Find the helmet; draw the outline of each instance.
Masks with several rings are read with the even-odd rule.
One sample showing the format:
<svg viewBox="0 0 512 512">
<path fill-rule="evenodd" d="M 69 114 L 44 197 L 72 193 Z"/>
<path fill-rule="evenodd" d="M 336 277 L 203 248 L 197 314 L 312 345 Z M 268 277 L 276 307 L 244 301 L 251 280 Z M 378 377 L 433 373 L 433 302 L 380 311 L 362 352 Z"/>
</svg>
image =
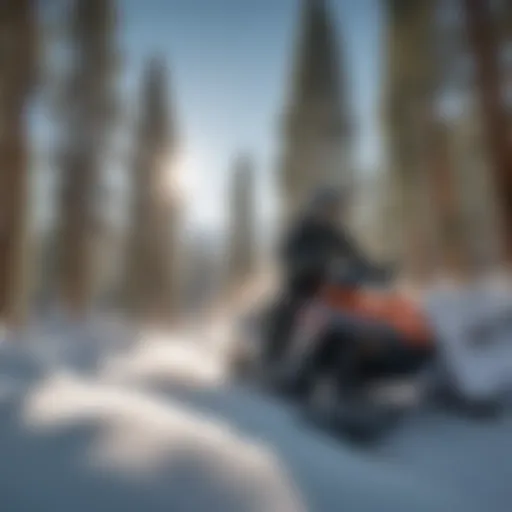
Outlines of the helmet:
<svg viewBox="0 0 512 512">
<path fill-rule="evenodd" d="M 315 212 L 321 210 L 322 210 L 341 205 L 345 199 L 345 195 L 344 191 L 337 189 L 333 187 L 321 187 L 315 190 L 311 198 L 310 205 L 310 209 Z"/>
</svg>

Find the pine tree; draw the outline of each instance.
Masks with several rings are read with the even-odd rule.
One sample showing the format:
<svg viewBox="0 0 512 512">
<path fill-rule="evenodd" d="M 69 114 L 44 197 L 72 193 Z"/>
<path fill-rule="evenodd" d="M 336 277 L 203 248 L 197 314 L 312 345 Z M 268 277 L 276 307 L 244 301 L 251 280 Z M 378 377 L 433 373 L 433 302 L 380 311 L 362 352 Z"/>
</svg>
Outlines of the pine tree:
<svg viewBox="0 0 512 512">
<path fill-rule="evenodd" d="M 282 200 L 282 222 L 287 223 L 300 211 L 308 197 L 316 187 L 327 184 L 335 186 L 351 187 L 354 183 L 352 164 L 351 114 L 348 108 L 341 55 L 336 29 L 327 0 L 302 0 L 301 5 L 301 17 L 284 117 L 283 145 L 278 177 L 279 194 Z"/>
<path fill-rule="evenodd" d="M 117 56 L 114 37 L 115 19 L 114 0 L 75 0 L 69 14 L 69 34 L 71 50 L 66 77 L 60 95 L 59 110 L 61 125 L 60 167 L 62 172 L 59 241 L 59 286 L 62 303 L 69 313 L 78 316 L 86 314 L 92 300 L 95 266 L 95 246 L 98 230 L 101 226 L 100 212 L 101 190 L 101 171 L 106 159 L 110 136 L 116 111 L 115 77 Z"/>
<path fill-rule="evenodd" d="M 236 289 L 245 283 L 254 270 L 255 256 L 254 194 L 253 172 L 252 163 L 248 156 L 239 156 L 235 163 L 230 198 L 231 209 L 230 214 L 230 234 L 228 264 L 230 285 Z"/>
<path fill-rule="evenodd" d="M 415 279 L 422 279 L 429 276 L 436 264 L 437 248 L 436 211 L 433 205 L 434 186 L 430 170 L 429 153 L 431 147 L 433 128 L 433 108 L 437 84 L 437 73 L 434 46 L 434 26 L 435 2 L 431 0 L 419 0 L 411 3 L 406 0 L 386 0 L 389 23 L 387 46 L 387 78 L 385 104 L 385 122 L 389 140 L 391 195 L 393 224 L 400 232 L 400 239 L 395 241 L 395 245 L 400 248 L 400 257 L 409 276 Z"/>
<path fill-rule="evenodd" d="M 142 320 L 150 319 L 167 322 L 173 318 L 176 312 L 177 278 L 175 273 L 176 255 L 176 246 L 177 208 L 175 191 L 169 187 L 172 177 L 171 165 L 176 143 L 174 130 L 170 121 L 167 100 L 166 70 L 162 61 L 154 58 L 148 64 L 142 87 L 140 115 L 135 144 L 131 230 L 128 248 L 127 277 L 127 297 L 131 310 Z"/>
<path fill-rule="evenodd" d="M 35 4 L 32 0 L 4 0 L 0 5 L 0 32 L 2 39 L 0 47 L 0 234 L 0 314 L 5 322 L 14 326 L 23 324 L 27 312 L 26 279 L 27 263 L 26 259 L 28 190 L 28 133 L 26 110 L 35 86 L 37 59 L 37 24 Z"/>
</svg>

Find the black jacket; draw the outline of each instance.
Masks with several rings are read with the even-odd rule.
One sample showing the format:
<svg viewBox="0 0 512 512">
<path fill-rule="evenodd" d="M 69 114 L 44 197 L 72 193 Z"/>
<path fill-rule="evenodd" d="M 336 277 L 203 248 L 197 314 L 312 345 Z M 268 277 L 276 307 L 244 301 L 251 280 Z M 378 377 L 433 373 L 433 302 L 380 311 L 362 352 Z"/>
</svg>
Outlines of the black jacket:
<svg viewBox="0 0 512 512">
<path fill-rule="evenodd" d="M 323 280 L 330 264 L 334 258 L 341 258 L 352 264 L 370 266 L 368 262 L 346 231 L 321 222 L 313 218 L 305 217 L 295 224 L 285 238 L 280 249 L 280 258 L 289 286 L 313 291 Z"/>
</svg>

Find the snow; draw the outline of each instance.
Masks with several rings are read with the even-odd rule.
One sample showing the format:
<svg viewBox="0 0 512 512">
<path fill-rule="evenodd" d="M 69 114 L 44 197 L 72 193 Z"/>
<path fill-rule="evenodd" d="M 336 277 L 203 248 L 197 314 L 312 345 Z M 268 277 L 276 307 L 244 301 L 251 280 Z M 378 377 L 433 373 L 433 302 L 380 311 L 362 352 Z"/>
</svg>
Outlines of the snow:
<svg viewBox="0 0 512 512">
<path fill-rule="evenodd" d="M 138 341 L 133 339 L 133 331 L 101 322 L 91 325 L 60 325 L 56 322 L 34 328 L 24 341 L 5 341 L 0 348 L 0 508 L 9 512 L 158 511 L 281 511 L 428 512 L 508 512 L 511 499 L 512 461 L 512 420 L 509 416 L 489 423 L 474 422 L 436 411 L 417 411 L 381 445 L 363 450 L 326 435 L 305 424 L 290 405 L 232 384 L 224 376 L 220 350 L 209 350 L 205 332 L 171 337 L 164 333 L 148 332 Z"/>
</svg>

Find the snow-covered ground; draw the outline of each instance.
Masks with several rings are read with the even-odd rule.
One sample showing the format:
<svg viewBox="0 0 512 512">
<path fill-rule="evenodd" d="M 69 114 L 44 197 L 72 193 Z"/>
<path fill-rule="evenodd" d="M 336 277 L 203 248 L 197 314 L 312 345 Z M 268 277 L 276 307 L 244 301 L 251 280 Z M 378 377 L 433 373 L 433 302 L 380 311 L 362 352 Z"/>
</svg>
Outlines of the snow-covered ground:
<svg viewBox="0 0 512 512">
<path fill-rule="evenodd" d="M 192 339 L 147 332 L 142 344 L 119 347 L 117 341 L 92 344 L 90 330 L 73 333 L 70 326 L 65 333 L 53 327 L 22 345 L 4 344 L 0 349 L 0 509 L 11 512 L 152 511 L 271 511 L 438 512 L 509 512 L 512 499 L 512 468 L 511 417 L 492 424 L 479 424 L 434 412 L 417 412 L 380 447 L 362 451 L 304 425 L 291 407 L 277 400 L 230 384 L 225 377 L 219 345 L 204 344 L 204 333 L 197 331 Z M 52 347 L 52 356 L 41 356 Z"/>
</svg>

